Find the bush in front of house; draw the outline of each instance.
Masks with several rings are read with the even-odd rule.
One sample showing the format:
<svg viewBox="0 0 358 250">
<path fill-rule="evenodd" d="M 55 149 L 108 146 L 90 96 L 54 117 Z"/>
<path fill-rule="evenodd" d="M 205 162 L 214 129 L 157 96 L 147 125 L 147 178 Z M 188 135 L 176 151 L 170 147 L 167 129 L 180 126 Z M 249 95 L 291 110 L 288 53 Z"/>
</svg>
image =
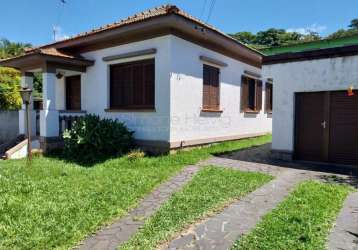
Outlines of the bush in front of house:
<svg viewBox="0 0 358 250">
<path fill-rule="evenodd" d="M 122 155 L 128 152 L 133 147 L 133 136 L 134 132 L 129 130 L 123 123 L 117 120 L 107 119 L 102 119 L 96 115 L 87 115 L 82 117 L 74 123 L 71 129 L 64 132 L 63 137 L 65 145 L 64 150 L 65 156 L 70 158 L 89 163 L 98 161 L 110 157 Z"/>
</svg>

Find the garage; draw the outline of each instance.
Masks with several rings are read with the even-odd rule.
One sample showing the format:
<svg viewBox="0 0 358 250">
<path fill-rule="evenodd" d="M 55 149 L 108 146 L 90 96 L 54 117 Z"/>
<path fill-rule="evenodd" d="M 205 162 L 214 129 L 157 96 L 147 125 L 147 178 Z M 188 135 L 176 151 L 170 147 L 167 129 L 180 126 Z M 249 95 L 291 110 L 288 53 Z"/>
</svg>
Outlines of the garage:
<svg viewBox="0 0 358 250">
<path fill-rule="evenodd" d="M 285 160 L 298 160 L 320 162 L 342 165 L 341 169 L 351 169 L 350 167 L 345 168 L 345 164 L 358 169 L 358 62 L 358 45 L 344 45 L 335 47 L 309 50 L 279 54 L 263 57 L 263 76 L 272 80 L 273 84 L 273 127 L 271 156 L 276 159 Z"/>
<path fill-rule="evenodd" d="M 311 92 L 295 93 L 295 117 L 294 158 L 300 160 L 326 162 L 338 164 L 358 165 L 358 95 L 353 93 L 349 96 L 348 91 L 322 91 L 320 92 Z"/>
</svg>

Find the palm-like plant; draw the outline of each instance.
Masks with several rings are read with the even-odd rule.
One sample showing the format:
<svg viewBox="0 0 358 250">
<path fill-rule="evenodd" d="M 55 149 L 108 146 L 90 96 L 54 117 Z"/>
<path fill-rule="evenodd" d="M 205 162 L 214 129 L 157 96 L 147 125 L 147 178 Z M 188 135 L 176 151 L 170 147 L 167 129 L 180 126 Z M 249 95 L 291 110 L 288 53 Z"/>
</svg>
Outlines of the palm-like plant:
<svg viewBox="0 0 358 250">
<path fill-rule="evenodd" d="M 24 54 L 26 48 L 31 48 L 31 44 L 25 43 L 10 42 L 9 40 L 5 39 L 0 39 L 0 59 L 3 59 L 21 55 Z"/>
</svg>

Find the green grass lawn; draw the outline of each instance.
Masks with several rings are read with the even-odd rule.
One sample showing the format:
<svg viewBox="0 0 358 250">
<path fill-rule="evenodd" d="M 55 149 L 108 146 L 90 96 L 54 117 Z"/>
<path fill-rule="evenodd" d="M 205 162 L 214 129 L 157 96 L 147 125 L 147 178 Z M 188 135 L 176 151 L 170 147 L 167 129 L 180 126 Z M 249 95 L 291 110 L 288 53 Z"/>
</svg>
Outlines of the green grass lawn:
<svg viewBox="0 0 358 250">
<path fill-rule="evenodd" d="M 154 157 L 146 157 L 132 162 L 125 157 L 114 159 L 95 165 L 91 168 L 86 168 L 57 159 L 45 157 L 34 158 L 31 168 L 27 167 L 25 160 L 18 160 L 0 161 L 0 249 L 67 249 L 75 245 L 87 235 L 115 218 L 125 215 L 129 209 L 133 208 L 141 198 L 150 192 L 153 188 L 173 175 L 184 166 L 206 158 L 212 154 L 244 148 L 269 142 L 272 136 L 264 136 L 257 138 L 223 143 L 203 148 L 180 152 L 174 155 Z"/>
<path fill-rule="evenodd" d="M 246 249 L 250 250 L 261 249 L 273 250 L 278 249 L 310 249 L 314 250 L 321 249 L 325 249 L 327 237 L 335 219 L 342 206 L 343 203 L 351 188 L 346 186 L 334 184 L 326 184 L 315 181 L 307 181 L 298 185 L 294 192 L 275 209 L 270 214 L 266 215 L 253 231 L 238 241 L 232 249 Z"/>
<path fill-rule="evenodd" d="M 205 167 L 180 191 L 176 193 L 147 221 L 142 229 L 129 241 L 119 249 L 153 249 L 161 243 L 169 239 L 174 236 L 176 232 L 180 232 L 186 226 L 191 224 L 213 211 L 222 207 L 234 199 L 239 198 L 252 191 L 272 179 L 270 176 L 259 173 L 242 172 L 237 170 L 220 168 L 221 167 Z"/>
</svg>

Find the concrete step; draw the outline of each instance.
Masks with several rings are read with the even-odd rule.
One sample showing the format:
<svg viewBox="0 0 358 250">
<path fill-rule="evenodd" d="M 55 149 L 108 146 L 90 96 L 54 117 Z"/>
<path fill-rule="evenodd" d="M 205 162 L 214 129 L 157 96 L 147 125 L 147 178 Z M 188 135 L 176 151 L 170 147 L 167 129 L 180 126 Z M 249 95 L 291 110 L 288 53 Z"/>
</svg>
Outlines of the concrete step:
<svg viewBox="0 0 358 250">
<path fill-rule="evenodd" d="M 12 140 L 6 142 L 0 145 L 0 158 L 5 159 L 5 155 L 6 151 L 7 151 L 15 146 L 25 139 L 25 137 L 24 135 L 20 135 L 18 136 Z"/>
</svg>

